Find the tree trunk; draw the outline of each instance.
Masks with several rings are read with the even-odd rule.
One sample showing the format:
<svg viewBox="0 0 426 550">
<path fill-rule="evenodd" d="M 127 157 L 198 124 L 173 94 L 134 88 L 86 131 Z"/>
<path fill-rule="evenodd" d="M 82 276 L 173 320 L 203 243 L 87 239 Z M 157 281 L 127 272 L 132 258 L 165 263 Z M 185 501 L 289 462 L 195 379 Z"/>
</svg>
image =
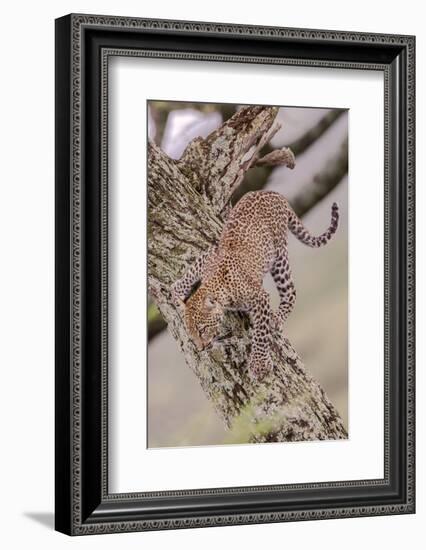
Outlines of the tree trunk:
<svg viewBox="0 0 426 550">
<path fill-rule="evenodd" d="M 270 107 L 246 107 L 239 111 L 205 139 L 197 138 L 190 143 L 179 161 L 171 160 L 153 141 L 148 144 L 148 273 L 149 291 L 168 324 L 169 329 L 179 345 L 188 365 L 198 379 L 204 392 L 227 427 L 237 426 L 246 434 L 245 441 L 260 442 L 329 439 L 344 439 L 347 434 L 340 416 L 320 386 L 308 372 L 288 340 L 279 332 L 272 335 L 271 344 L 273 352 L 274 369 L 261 380 L 253 380 L 248 371 L 246 361 L 250 347 L 249 318 L 239 313 L 227 313 L 224 320 L 223 335 L 212 349 L 199 352 L 186 332 L 181 313 L 173 304 L 170 290 L 173 283 L 180 278 L 197 257 L 217 241 L 221 232 L 232 195 L 243 179 L 245 172 L 259 160 L 259 152 L 279 128 L 274 122 L 278 109 Z M 288 156 L 285 150 L 284 162 Z"/>
</svg>

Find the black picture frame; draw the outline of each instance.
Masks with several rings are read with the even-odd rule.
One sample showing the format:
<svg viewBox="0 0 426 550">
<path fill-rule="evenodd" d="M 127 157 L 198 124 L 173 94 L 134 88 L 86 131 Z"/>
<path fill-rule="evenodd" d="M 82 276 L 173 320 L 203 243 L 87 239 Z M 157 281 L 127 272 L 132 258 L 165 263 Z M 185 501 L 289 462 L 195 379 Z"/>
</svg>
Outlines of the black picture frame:
<svg viewBox="0 0 426 550">
<path fill-rule="evenodd" d="M 56 383 L 55 472 L 56 529 L 66 534 L 77 535 L 178 528 L 415 513 L 414 392 L 414 318 L 415 84 L 415 37 L 407 36 L 267 27 L 71 14 L 56 20 Z M 160 492 L 145 494 L 109 494 L 107 475 L 107 418 L 106 411 L 108 384 L 105 368 L 107 363 L 105 313 L 108 307 L 105 278 L 107 215 L 105 174 L 102 168 L 102 144 L 106 137 L 107 106 L 104 93 L 108 55 L 131 55 L 136 49 L 147 57 L 186 58 L 212 61 L 217 60 L 379 70 L 385 74 L 385 195 L 385 401 L 384 479 L 280 486 Z"/>
</svg>

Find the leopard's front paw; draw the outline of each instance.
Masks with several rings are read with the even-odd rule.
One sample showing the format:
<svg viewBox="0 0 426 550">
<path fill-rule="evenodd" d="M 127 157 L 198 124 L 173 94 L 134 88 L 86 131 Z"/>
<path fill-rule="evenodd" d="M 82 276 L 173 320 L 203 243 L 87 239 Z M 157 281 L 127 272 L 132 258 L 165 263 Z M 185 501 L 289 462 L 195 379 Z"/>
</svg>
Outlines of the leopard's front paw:
<svg viewBox="0 0 426 550">
<path fill-rule="evenodd" d="M 179 288 L 177 283 L 176 283 L 172 286 L 171 291 L 171 297 L 172 301 L 177 308 L 181 309 L 185 308 L 184 297 L 180 291 L 179 293 Z"/>
<path fill-rule="evenodd" d="M 248 361 L 248 365 L 249 371 L 252 377 L 258 380 L 261 379 L 272 371 L 273 365 L 271 358 L 269 356 L 263 356 L 251 355 Z"/>
</svg>

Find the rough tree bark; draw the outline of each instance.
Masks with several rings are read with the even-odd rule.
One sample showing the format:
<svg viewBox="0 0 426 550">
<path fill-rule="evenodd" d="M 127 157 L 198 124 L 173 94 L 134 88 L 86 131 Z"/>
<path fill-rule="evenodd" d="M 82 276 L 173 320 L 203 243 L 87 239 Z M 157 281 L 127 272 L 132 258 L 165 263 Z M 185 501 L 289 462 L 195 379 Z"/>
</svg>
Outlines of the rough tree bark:
<svg viewBox="0 0 426 550">
<path fill-rule="evenodd" d="M 205 139 L 197 138 L 190 143 L 179 161 L 172 160 L 152 141 L 148 147 L 148 271 L 149 291 L 167 322 L 169 329 L 179 345 L 188 365 L 198 379 L 204 392 L 228 428 L 238 419 L 245 418 L 249 441 L 261 442 L 347 438 L 347 434 L 339 414 L 322 389 L 307 370 L 284 334 L 277 332 L 272 335 L 271 342 L 273 352 L 274 370 L 261 380 L 254 380 L 248 372 L 246 361 L 250 347 L 249 320 L 244 314 L 228 312 L 223 323 L 223 334 L 213 348 L 199 352 L 186 333 L 181 313 L 172 303 L 170 287 L 187 269 L 196 258 L 218 240 L 232 195 L 243 179 L 245 172 L 259 160 L 261 150 L 280 127 L 273 123 L 278 109 L 269 107 L 247 107 L 239 111 Z M 290 153 L 284 149 L 282 162 L 291 163 Z"/>
</svg>

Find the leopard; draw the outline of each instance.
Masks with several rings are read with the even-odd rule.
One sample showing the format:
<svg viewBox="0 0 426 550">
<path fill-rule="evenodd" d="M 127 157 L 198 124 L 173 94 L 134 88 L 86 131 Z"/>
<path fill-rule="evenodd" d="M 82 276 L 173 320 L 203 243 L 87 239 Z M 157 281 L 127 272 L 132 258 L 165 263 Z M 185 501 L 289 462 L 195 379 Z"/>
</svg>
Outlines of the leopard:
<svg viewBox="0 0 426 550">
<path fill-rule="evenodd" d="M 197 258 L 183 276 L 172 285 L 172 296 L 175 303 L 182 308 L 185 327 L 198 352 L 206 351 L 217 341 L 225 311 L 239 311 L 248 314 L 250 322 L 250 350 L 247 363 L 249 371 L 254 378 L 261 378 L 273 369 L 271 341 L 274 330 L 282 330 L 295 305 L 296 291 L 288 256 L 288 234 L 289 230 L 300 242 L 310 247 L 317 248 L 327 244 L 336 232 L 339 222 L 339 209 L 337 203 L 333 203 L 331 209 L 331 222 L 327 230 L 319 236 L 313 236 L 298 217 L 285 196 L 277 192 L 264 190 L 247 192 L 230 211 L 217 242 Z M 276 311 L 272 311 L 269 294 L 263 286 L 264 276 L 270 272 L 279 293 L 279 305 Z"/>
</svg>

